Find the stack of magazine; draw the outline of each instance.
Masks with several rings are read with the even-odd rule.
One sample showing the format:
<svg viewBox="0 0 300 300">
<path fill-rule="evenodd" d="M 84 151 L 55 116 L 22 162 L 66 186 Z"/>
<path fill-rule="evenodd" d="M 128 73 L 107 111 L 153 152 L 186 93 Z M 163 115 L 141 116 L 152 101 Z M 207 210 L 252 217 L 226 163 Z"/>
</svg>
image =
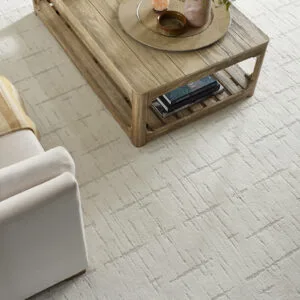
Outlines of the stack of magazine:
<svg viewBox="0 0 300 300">
<path fill-rule="evenodd" d="M 196 103 L 200 103 L 212 96 L 221 93 L 224 89 L 222 85 L 215 79 L 211 75 L 194 82 L 178 88 L 159 97 L 152 103 L 152 107 L 159 117 L 165 118 L 182 110 L 187 108 Z"/>
</svg>

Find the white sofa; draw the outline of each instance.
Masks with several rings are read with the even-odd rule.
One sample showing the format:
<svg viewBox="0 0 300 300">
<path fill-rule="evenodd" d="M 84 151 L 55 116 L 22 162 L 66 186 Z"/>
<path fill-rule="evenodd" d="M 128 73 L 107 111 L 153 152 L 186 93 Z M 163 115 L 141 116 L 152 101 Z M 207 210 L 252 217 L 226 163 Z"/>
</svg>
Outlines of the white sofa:
<svg viewBox="0 0 300 300">
<path fill-rule="evenodd" d="M 25 299 L 53 285 L 84 271 L 87 267 L 87 259 L 78 184 L 75 178 L 75 167 L 72 158 L 64 148 L 60 147 L 45 152 L 35 136 L 30 130 L 23 130 L 0 137 L 0 300 L 14 300 Z"/>
</svg>

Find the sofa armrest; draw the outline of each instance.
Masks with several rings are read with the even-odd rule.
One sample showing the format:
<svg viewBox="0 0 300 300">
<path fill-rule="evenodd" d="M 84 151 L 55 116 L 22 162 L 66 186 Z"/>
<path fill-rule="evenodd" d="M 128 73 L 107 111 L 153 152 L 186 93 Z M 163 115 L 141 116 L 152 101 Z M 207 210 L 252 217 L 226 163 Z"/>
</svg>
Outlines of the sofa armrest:
<svg viewBox="0 0 300 300">
<path fill-rule="evenodd" d="M 33 188 L 0 202 L 0 235 L 1 239 L 0 248 L 0 270 L 7 270 L 0 273 L 0 299 L 24 299 L 80 272 L 87 268 L 87 259 L 79 192 L 78 185 L 73 175 L 69 173 L 65 173 L 57 177 Z"/>
<path fill-rule="evenodd" d="M 61 201 L 66 195 L 70 197 L 72 193 L 74 203 L 78 201 L 77 205 L 80 206 L 80 199 L 77 182 L 73 175 L 69 173 L 64 173 L 56 177 L 32 188 L 20 193 L 15 195 L 0 202 L 0 227 L 5 223 L 10 223 L 15 221 L 19 218 L 23 218 L 25 214 L 31 212 L 51 203 L 55 201 Z"/>
<path fill-rule="evenodd" d="M 65 172 L 69 172 L 75 175 L 75 165 L 73 160 L 69 153 L 62 147 L 57 147 L 41 154 L 34 156 L 12 165 L 0 169 L 0 201 L 5 200 L 5 199 L 45 182 Z"/>
</svg>

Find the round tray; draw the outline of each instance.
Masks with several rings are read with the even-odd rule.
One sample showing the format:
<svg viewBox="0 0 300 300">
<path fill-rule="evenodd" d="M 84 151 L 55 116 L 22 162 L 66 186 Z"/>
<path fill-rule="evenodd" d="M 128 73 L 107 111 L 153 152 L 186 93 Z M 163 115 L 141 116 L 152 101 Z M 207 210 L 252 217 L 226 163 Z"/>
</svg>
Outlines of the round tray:
<svg viewBox="0 0 300 300">
<path fill-rule="evenodd" d="M 175 37 L 164 36 L 157 27 L 157 13 L 153 11 L 151 1 L 149 0 L 124 0 L 119 7 L 119 21 L 125 32 L 133 38 L 141 43 L 156 49 L 171 51 L 185 51 L 196 50 L 211 45 L 223 37 L 226 33 L 230 25 L 230 14 L 224 5 L 218 6 L 213 5 L 210 21 L 204 26 L 200 28 L 196 28 L 188 27 L 184 33 Z M 169 10 L 175 10 L 184 13 L 184 1 L 180 0 L 171 0 L 170 3 Z"/>
</svg>

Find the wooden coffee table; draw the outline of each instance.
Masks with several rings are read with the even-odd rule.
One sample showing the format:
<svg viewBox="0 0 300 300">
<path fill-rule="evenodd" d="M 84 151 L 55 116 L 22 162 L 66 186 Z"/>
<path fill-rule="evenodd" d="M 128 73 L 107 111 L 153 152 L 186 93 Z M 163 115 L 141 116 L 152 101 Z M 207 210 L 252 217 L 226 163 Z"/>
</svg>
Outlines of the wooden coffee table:
<svg viewBox="0 0 300 300">
<path fill-rule="evenodd" d="M 223 39 L 208 48 L 191 52 L 166 52 L 155 50 L 140 44 L 124 33 L 119 24 L 117 15 L 119 3 L 123 0 L 34 0 L 34 6 L 37 14 L 60 43 L 66 52 L 117 121 L 130 138 L 133 144 L 138 147 L 142 146 L 152 139 L 199 118 L 222 108 L 238 100 L 245 99 L 253 95 L 262 65 L 268 42 L 268 37 L 240 12 L 235 7 L 231 7 L 232 23 L 229 31 Z M 199 79 L 210 74 L 214 75 L 225 86 L 225 92 L 209 99 L 202 104 L 196 104 L 168 118 L 162 120 L 151 110 L 151 103 L 156 97 L 177 87 Z M 252 57 L 256 57 L 256 63 L 252 74 L 247 76 L 237 63 Z"/>
</svg>

